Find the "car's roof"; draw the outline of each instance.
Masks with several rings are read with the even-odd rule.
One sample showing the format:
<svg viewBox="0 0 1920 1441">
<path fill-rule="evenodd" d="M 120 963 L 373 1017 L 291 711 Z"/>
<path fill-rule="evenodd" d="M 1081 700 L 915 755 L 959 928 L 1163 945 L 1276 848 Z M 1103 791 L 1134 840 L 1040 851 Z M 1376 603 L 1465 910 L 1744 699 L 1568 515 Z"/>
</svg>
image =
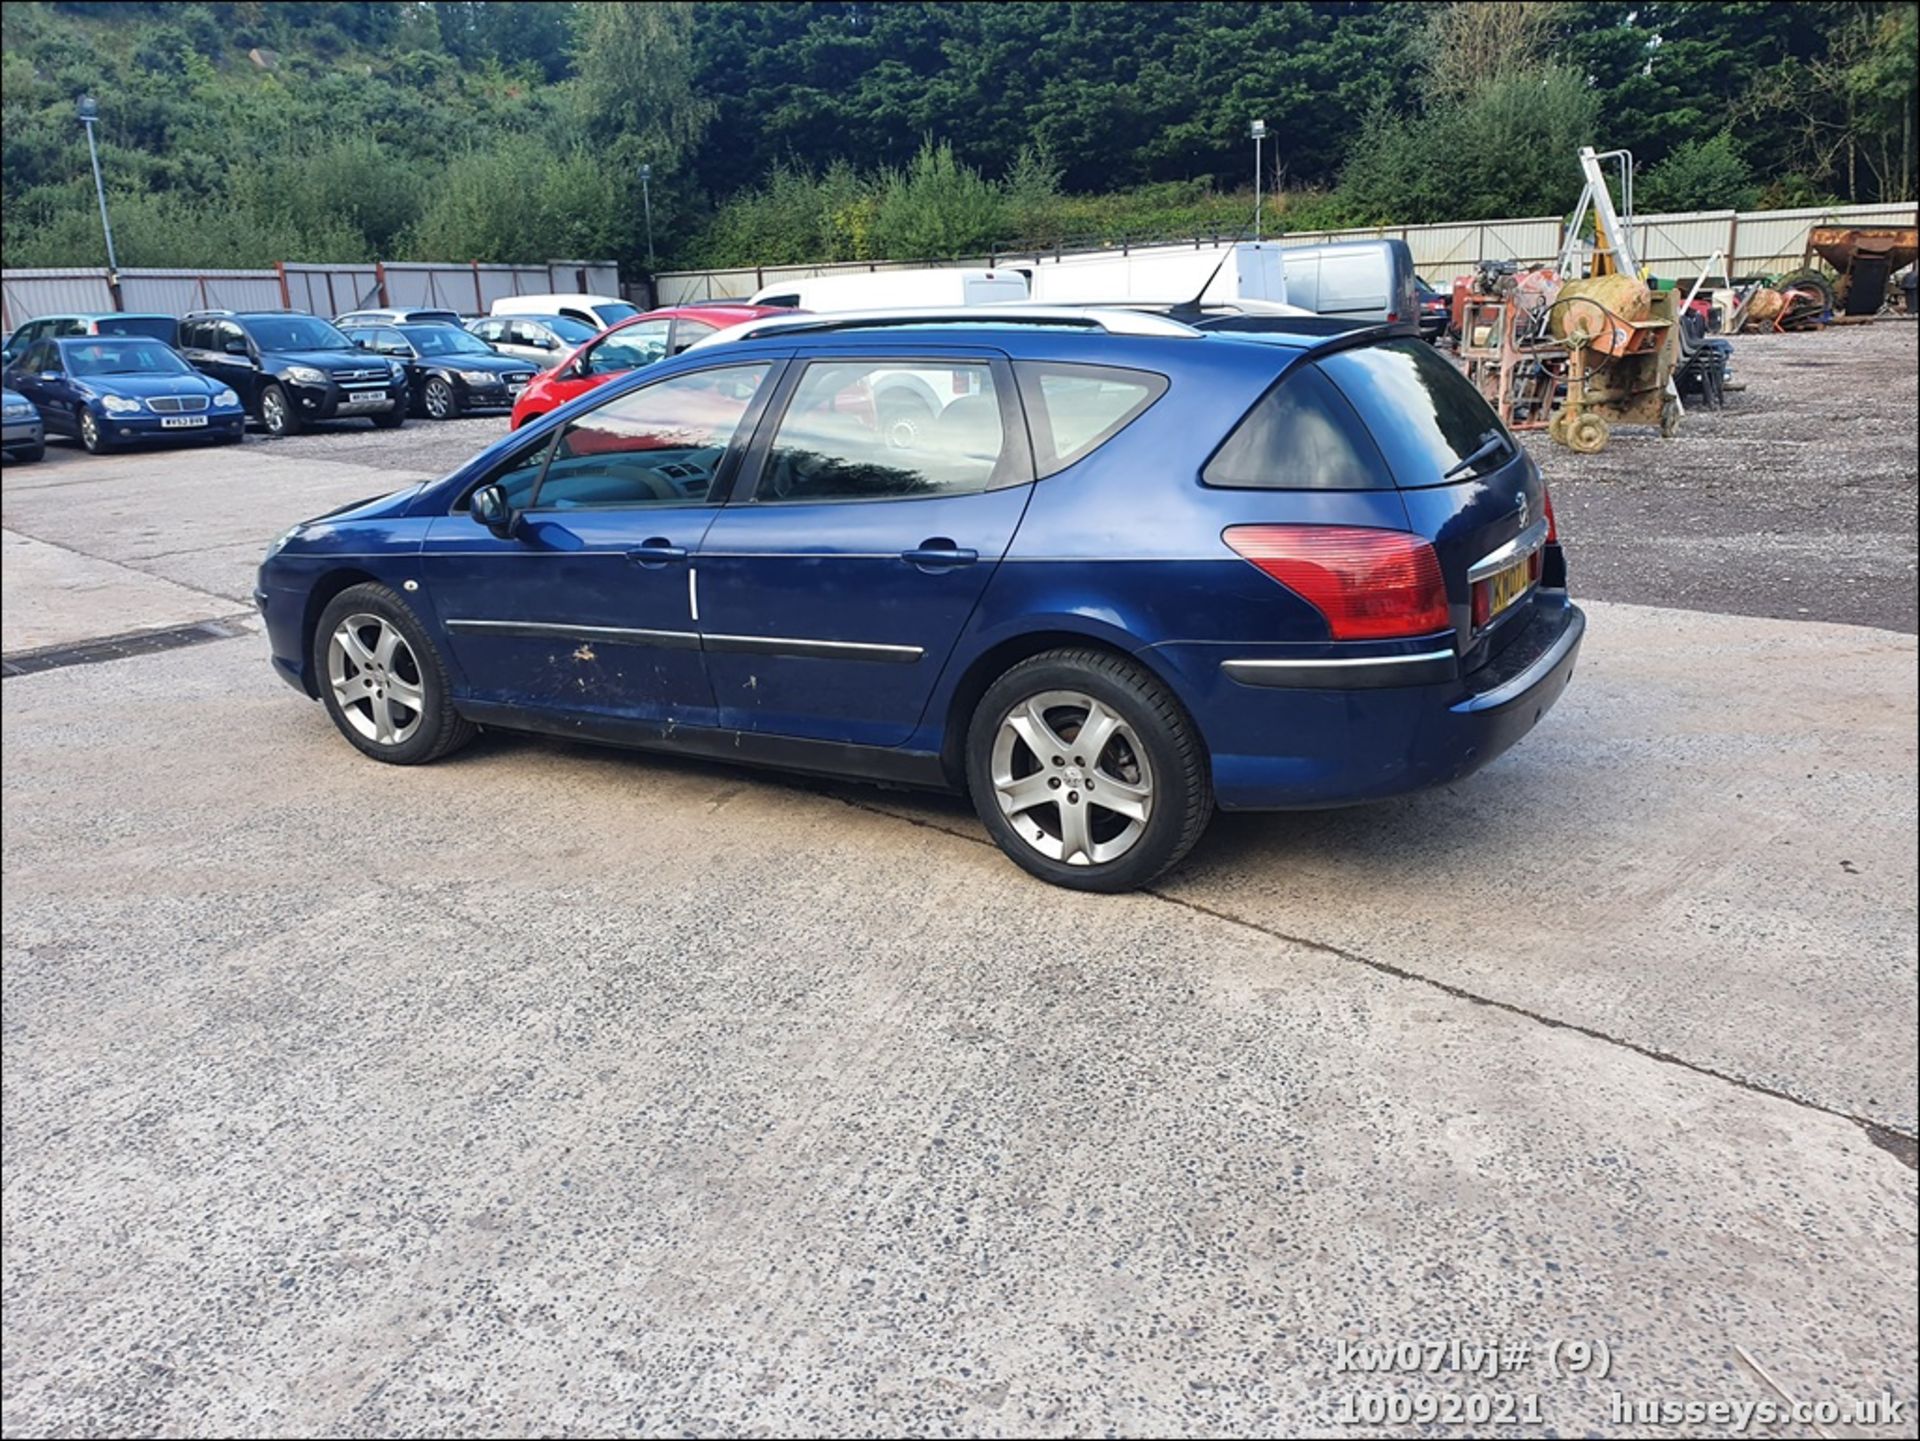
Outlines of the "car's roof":
<svg viewBox="0 0 1920 1441">
<path fill-rule="evenodd" d="M 21 322 L 22 325 L 35 321 L 54 320 L 154 319 L 174 319 L 171 315 L 160 312 L 116 312 L 61 312 L 34 316 L 28 321 Z"/>
<path fill-rule="evenodd" d="M 644 321 L 682 318 L 718 321 L 724 327 L 767 316 L 800 314 L 791 308 L 761 305 L 747 302 L 699 302 L 684 305 L 658 308 L 619 322 L 609 329 L 622 329 Z"/>
</svg>

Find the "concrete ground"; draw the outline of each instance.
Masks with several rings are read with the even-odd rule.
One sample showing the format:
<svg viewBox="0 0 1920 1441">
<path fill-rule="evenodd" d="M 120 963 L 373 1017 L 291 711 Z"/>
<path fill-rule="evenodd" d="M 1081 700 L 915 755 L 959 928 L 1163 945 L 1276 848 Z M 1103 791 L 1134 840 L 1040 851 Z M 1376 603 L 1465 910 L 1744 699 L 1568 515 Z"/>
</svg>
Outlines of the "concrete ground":
<svg viewBox="0 0 1920 1441">
<path fill-rule="evenodd" d="M 1149 894 L 1101 899 L 1044 888 L 998 857 L 961 802 L 494 735 L 440 766 L 398 772 L 363 760 L 269 670 L 257 635 L 4 682 L 4 838 L 4 1429 L 7 1434 L 607 1433 L 1398 1434 L 1462 1428 L 1349 1423 L 1372 1403 L 1539 1406 L 1474 1434 L 1726 1434 L 1730 1425 L 1620 1422 L 1612 1402 L 1771 1400 L 1743 1353 L 1799 1401 L 1893 1395 L 1907 1412 L 1879 1434 L 1916 1434 L 1915 640 L 1907 633 L 1598 602 L 1577 682 L 1534 736 L 1465 784 L 1351 813 L 1221 818 L 1190 861 Z M 178 590 L 232 615 L 265 539 L 296 518 L 447 467 L 431 447 L 476 446 L 499 422 L 467 421 L 448 437 L 411 425 L 392 468 L 356 430 L 232 450 L 7 468 L 6 527 L 125 577 L 116 630 L 173 624 Z M 1508 1344 L 1503 1375 L 1358 1373 L 1343 1344 Z M 68 580 L 42 566 L 34 633 L 73 641 L 103 613 L 77 559 Z M 1605 1343 L 1610 1365 L 1575 1374 L 1559 1343 Z"/>
</svg>

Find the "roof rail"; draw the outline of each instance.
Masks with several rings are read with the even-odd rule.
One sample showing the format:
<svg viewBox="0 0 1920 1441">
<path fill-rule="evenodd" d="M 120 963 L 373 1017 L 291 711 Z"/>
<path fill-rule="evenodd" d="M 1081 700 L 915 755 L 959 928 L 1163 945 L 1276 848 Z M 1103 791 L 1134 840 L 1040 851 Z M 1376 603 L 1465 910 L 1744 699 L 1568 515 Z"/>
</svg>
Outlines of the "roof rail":
<svg viewBox="0 0 1920 1441">
<path fill-rule="evenodd" d="M 817 313 L 803 312 L 765 318 L 721 330 L 694 343 L 689 349 L 785 334 L 946 325 L 1069 327 L 1120 335 L 1198 338 L 1202 332 L 1167 316 L 1119 308 L 998 304 L 988 306 L 880 309 L 865 311 Z"/>
</svg>

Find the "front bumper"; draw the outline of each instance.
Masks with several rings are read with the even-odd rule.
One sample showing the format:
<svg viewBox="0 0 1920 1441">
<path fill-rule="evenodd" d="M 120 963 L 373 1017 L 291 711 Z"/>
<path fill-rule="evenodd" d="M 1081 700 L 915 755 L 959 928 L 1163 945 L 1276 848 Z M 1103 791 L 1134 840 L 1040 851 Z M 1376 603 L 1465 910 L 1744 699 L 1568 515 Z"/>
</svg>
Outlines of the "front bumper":
<svg viewBox="0 0 1920 1441">
<path fill-rule="evenodd" d="M 1223 810 L 1319 809 L 1376 800 L 1461 779 L 1497 757 L 1531 730 L 1562 695 L 1573 674 L 1585 628 L 1585 616 L 1562 591 L 1539 594 L 1525 629 L 1490 662 L 1463 678 L 1454 666 L 1414 654 L 1404 671 L 1408 684 L 1362 684 L 1297 676 L 1282 684 L 1235 680 L 1224 663 L 1243 657 L 1246 647 L 1174 645 L 1156 648 L 1149 654 L 1174 671 L 1212 754 L 1216 796 Z"/>
<path fill-rule="evenodd" d="M 4 419 L 4 427 L 0 431 L 0 441 L 5 449 L 26 448 L 44 443 L 44 426 L 37 414 L 29 417 Z"/>
<path fill-rule="evenodd" d="M 116 443 L 188 442 L 237 437 L 244 432 L 246 417 L 242 410 L 200 412 L 182 416 L 164 416 L 145 411 L 129 414 L 112 414 L 96 408 L 93 413 L 104 437 Z M 166 420 L 202 418 L 204 425 L 167 425 Z"/>
<path fill-rule="evenodd" d="M 459 402 L 464 409 L 510 409 L 524 392 L 532 377 L 512 385 L 503 377 L 486 384 L 477 384 L 462 377 L 456 384 Z"/>
<path fill-rule="evenodd" d="M 343 386 L 330 381 L 323 385 L 286 384 L 285 388 L 302 418 L 309 420 L 348 419 L 386 413 L 406 406 L 408 393 L 404 379 L 382 386 Z"/>
</svg>

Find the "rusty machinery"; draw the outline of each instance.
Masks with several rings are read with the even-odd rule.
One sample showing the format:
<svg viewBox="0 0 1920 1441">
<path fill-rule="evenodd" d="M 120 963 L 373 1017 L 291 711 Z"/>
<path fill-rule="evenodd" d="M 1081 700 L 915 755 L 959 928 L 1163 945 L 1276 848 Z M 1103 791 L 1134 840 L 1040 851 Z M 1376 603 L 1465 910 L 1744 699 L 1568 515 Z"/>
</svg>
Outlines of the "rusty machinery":
<svg viewBox="0 0 1920 1441">
<path fill-rule="evenodd" d="M 1673 436 L 1683 412 L 1673 378 L 1683 349 L 1678 300 L 1672 291 L 1656 292 L 1641 278 L 1628 230 L 1614 207 L 1601 162 L 1619 160 L 1623 203 L 1631 210 L 1632 158 L 1625 150 L 1602 154 L 1583 146 L 1579 159 L 1586 183 L 1557 267 L 1521 267 L 1484 261 L 1473 276 L 1456 284 L 1454 315 L 1462 367 L 1511 429 L 1546 429 L 1553 440 L 1585 454 L 1604 448 L 1614 424 L 1646 424 Z M 1589 208 L 1594 216 L 1595 242 L 1588 274 L 1580 278 L 1583 223 Z"/>
</svg>

